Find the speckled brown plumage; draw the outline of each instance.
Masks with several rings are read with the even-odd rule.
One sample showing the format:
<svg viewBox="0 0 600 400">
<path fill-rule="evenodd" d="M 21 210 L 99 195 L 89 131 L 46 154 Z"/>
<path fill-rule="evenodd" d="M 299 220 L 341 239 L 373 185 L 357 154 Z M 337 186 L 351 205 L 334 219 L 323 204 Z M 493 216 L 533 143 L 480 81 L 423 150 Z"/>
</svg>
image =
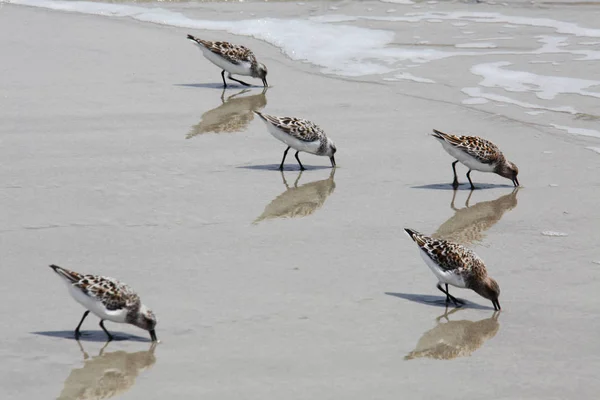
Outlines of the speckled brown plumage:
<svg viewBox="0 0 600 400">
<path fill-rule="evenodd" d="M 432 136 L 439 141 L 446 152 L 456 159 L 452 164 L 454 174 L 453 187 L 457 188 L 459 184 L 456 172 L 456 163 L 460 162 L 468 168 L 467 177 L 471 186 L 471 190 L 475 188 L 471 179 L 470 174 L 472 170 L 484 172 L 492 172 L 511 180 L 516 188 L 519 186 L 518 175 L 519 171 L 516 165 L 508 160 L 495 144 L 482 138 L 475 136 L 459 136 L 445 133 L 435 129 Z"/>
<path fill-rule="evenodd" d="M 198 38 L 188 34 L 188 39 L 192 40 L 205 47 L 212 52 L 222 57 L 231 63 L 237 65 L 244 61 L 254 65 L 257 63 L 256 57 L 252 51 L 246 47 L 241 45 L 237 45 L 224 41 L 209 41 Z"/>
<path fill-rule="evenodd" d="M 492 301 L 495 309 L 501 309 L 498 300 L 500 292 L 497 282 L 488 276 L 485 264 L 473 251 L 459 244 L 432 238 L 411 229 L 404 229 L 408 234 L 418 245 L 427 264 L 438 279 L 440 283 L 473 290 L 482 296 Z M 447 294 L 447 302 L 450 298 L 456 304 L 457 300 L 438 285 L 438 288 Z"/>
<path fill-rule="evenodd" d="M 152 311 L 142 304 L 139 296 L 131 287 L 111 277 L 87 274 L 82 274 L 54 265 L 49 266 L 64 280 L 72 297 L 79 303 L 87 309 L 75 331 L 75 337 L 78 338 L 80 334 L 80 327 L 90 311 L 101 319 L 100 325 L 111 341 L 113 337 L 104 326 L 104 320 L 120 323 L 128 323 L 150 332 L 152 342 L 157 340 L 155 332 L 156 318 Z"/>
<path fill-rule="evenodd" d="M 504 155 L 494 143 L 476 136 L 461 136 L 444 133 L 434 129 L 434 136 L 442 139 L 475 158 L 480 162 L 486 164 L 496 164 L 504 160 Z"/>
<path fill-rule="evenodd" d="M 255 111 L 255 113 L 281 130 L 299 140 L 307 142 L 312 142 L 318 140 L 322 140 L 326 135 L 324 131 L 316 124 L 308 120 L 300 118 L 290 117 L 276 117 Z"/>
</svg>

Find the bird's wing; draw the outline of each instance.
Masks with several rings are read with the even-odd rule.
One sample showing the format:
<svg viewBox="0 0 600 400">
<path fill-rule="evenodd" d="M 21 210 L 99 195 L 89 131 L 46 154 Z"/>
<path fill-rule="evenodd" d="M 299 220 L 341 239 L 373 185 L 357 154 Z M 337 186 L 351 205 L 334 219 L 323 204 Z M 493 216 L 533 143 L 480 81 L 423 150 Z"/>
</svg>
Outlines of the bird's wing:
<svg viewBox="0 0 600 400">
<path fill-rule="evenodd" d="M 86 275 L 80 280 L 72 285 L 77 287 L 88 296 L 101 302 L 105 305 L 107 309 L 113 311 L 131 307 L 139 302 L 139 296 L 128 286 L 112 278 L 92 275 Z"/>
<path fill-rule="evenodd" d="M 256 63 L 256 58 L 253 52 L 244 46 L 240 45 L 235 45 L 228 42 L 222 41 L 213 42 L 197 38 L 189 34 L 187 38 L 203 46 L 212 52 L 224 58 L 231 63 L 237 65 L 243 62 L 248 62 L 252 64 Z"/>
<path fill-rule="evenodd" d="M 443 133 L 434 129 L 434 133 L 433 136 L 446 142 L 463 151 L 476 159 L 480 162 L 486 164 L 495 164 L 502 158 L 502 154 L 496 145 L 489 141 L 476 136 L 460 136 Z"/>
<path fill-rule="evenodd" d="M 304 119 L 292 117 L 278 117 L 272 116 L 255 111 L 255 113 L 265 120 L 296 139 L 307 142 L 312 142 L 318 140 L 325 135 L 324 131 L 317 125 L 310 121 Z"/>
<path fill-rule="evenodd" d="M 409 235 L 425 253 L 430 258 L 443 270 L 447 271 L 451 271 L 468 267 L 464 262 L 478 257 L 470 249 L 458 244 L 431 238 L 411 229 L 404 229 Z"/>
</svg>

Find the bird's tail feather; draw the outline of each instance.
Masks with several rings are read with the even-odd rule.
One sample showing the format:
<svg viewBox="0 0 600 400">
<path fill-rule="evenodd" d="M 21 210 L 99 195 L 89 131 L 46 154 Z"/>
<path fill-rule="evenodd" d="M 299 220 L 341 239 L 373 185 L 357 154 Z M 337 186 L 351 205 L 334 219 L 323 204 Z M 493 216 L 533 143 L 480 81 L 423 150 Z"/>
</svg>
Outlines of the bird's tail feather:
<svg viewBox="0 0 600 400">
<path fill-rule="evenodd" d="M 445 133 L 435 129 L 433 129 L 433 133 L 432 135 L 434 138 L 439 139 L 447 143 L 454 145 L 459 145 L 461 142 L 460 137 L 455 135 Z"/>
<path fill-rule="evenodd" d="M 210 42 L 197 38 L 192 35 L 188 34 L 187 37 L 187 39 L 194 41 L 197 45 L 198 44 L 205 46 L 209 46 L 210 44 Z"/>
<path fill-rule="evenodd" d="M 264 114 L 258 111 L 254 110 L 253 112 L 266 122 L 273 123 L 271 124 L 276 124 L 277 121 L 272 117 L 266 114 Z"/>
<path fill-rule="evenodd" d="M 71 283 L 74 283 L 78 281 L 82 278 L 81 274 L 77 273 L 78 272 L 71 271 L 53 264 L 49 266 L 60 276 L 64 279 Z"/>
<path fill-rule="evenodd" d="M 426 242 L 425 238 L 424 240 L 424 235 L 415 230 L 408 228 L 404 228 L 405 231 L 413 241 L 414 241 L 420 246 L 424 245 Z"/>
<path fill-rule="evenodd" d="M 434 134 L 433 132 L 432 136 L 439 139 L 446 140 L 450 137 L 450 135 L 435 129 L 433 129 Z"/>
</svg>

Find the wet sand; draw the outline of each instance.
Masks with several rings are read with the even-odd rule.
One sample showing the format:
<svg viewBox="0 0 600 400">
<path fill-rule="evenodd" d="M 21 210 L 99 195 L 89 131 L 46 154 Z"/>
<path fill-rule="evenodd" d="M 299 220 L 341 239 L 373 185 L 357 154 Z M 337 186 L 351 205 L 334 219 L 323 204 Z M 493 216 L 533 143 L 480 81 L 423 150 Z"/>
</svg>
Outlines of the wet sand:
<svg viewBox="0 0 600 400">
<path fill-rule="evenodd" d="M 0 48 L 4 49 L 0 78 L 1 240 L 3 280 L 0 308 L 5 321 L 0 344 L 0 391 L 4 399 L 56 398 L 92 390 L 112 364 L 126 377 L 109 388 L 122 398 L 297 399 L 485 398 L 536 399 L 594 398 L 600 389 L 596 373 L 600 365 L 597 312 L 600 284 L 598 241 L 600 157 L 581 146 L 581 140 L 445 100 L 436 100 L 436 85 L 423 85 L 418 96 L 401 83 L 341 79 L 323 75 L 309 65 L 290 61 L 266 43 L 216 32 L 198 32 L 208 39 L 228 39 L 252 47 L 269 69 L 270 88 L 264 96 L 224 107 L 219 72 L 184 37 L 189 30 L 93 16 L 62 13 L 3 4 L 0 13 Z M 90 357 L 87 362 L 72 333 L 83 311 L 47 266 L 51 262 L 79 271 L 114 276 L 133 286 L 158 316 L 157 334 L 161 342 L 152 354 L 146 333 L 134 327 L 107 323 L 107 328 L 125 340 L 110 343 L 97 363 L 104 337 L 94 317 L 85 321 L 83 347 Z M 467 306 L 447 316 L 435 280 L 402 227 L 468 239 L 501 287 L 502 312 L 495 316 L 490 303 L 472 292 L 455 289 L 453 294 L 467 301 Z M 522 188 L 505 202 L 513 191 L 510 182 L 492 174 L 472 173 L 477 189 L 471 196 L 464 183 L 453 197 L 451 159 L 428 134 L 433 129 L 477 133 L 495 142 L 519 166 Z M 284 149 L 249 112 L 254 106 L 276 115 L 289 114 L 306 117 L 320 124 L 336 142 L 338 169 L 331 178 L 327 158 L 302 155 L 307 170 L 300 177 L 293 157 L 289 157 L 284 177 L 276 169 Z M 257 87 L 230 100 L 260 95 L 263 88 Z M 542 235 L 546 230 L 568 234 L 560 237 Z M 243 90 L 231 87 L 223 99 Z M 464 182 L 466 169 L 459 167 L 459 181 Z"/>
</svg>

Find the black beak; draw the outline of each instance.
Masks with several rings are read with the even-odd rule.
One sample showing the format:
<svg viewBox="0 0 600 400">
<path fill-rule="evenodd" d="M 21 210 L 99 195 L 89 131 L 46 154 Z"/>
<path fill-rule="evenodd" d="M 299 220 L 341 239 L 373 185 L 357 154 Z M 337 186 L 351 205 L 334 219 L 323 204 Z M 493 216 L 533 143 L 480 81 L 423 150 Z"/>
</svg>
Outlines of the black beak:
<svg viewBox="0 0 600 400">
<path fill-rule="evenodd" d="M 516 177 L 513 179 L 513 183 L 515 187 L 518 187 L 519 185 L 518 179 Z"/>
<path fill-rule="evenodd" d="M 335 168 L 336 166 L 336 164 L 334 156 L 333 155 L 330 157 L 331 165 L 332 163 L 332 168 Z"/>
<path fill-rule="evenodd" d="M 500 304 L 498 300 L 494 300 L 492 301 L 494 308 L 494 310 L 497 311 L 501 310 Z"/>
<path fill-rule="evenodd" d="M 155 331 L 156 330 L 152 330 L 148 332 L 150 332 L 151 341 L 152 340 L 153 342 L 157 342 L 157 337 Z"/>
<path fill-rule="evenodd" d="M 268 84 L 266 78 L 262 78 L 262 80 L 264 87 L 268 87 Z"/>
</svg>

